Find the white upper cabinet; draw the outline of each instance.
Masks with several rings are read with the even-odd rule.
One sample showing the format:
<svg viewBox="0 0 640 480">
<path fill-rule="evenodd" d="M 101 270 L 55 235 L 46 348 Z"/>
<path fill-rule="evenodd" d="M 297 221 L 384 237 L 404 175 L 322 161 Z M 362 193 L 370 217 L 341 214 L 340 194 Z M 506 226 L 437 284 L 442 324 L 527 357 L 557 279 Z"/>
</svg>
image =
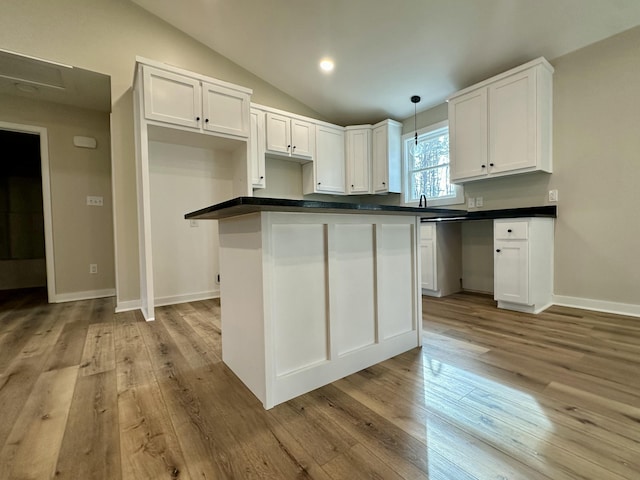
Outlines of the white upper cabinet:
<svg viewBox="0 0 640 480">
<path fill-rule="evenodd" d="M 392 120 L 385 120 L 373 126 L 372 135 L 372 193 L 376 194 L 381 193 L 401 193 L 401 176 L 402 172 L 401 157 L 401 142 L 402 124 Z"/>
<path fill-rule="evenodd" d="M 552 133 L 552 80 L 553 68 L 543 57 L 459 92 L 449 99 L 449 115 L 451 155 L 451 180 L 460 183 L 467 181 L 533 171 L 552 171 L 551 137 Z"/>
<path fill-rule="evenodd" d="M 144 96 L 145 118 L 198 129 L 202 115 L 201 104 L 201 90 L 199 80 L 194 79 L 150 67 L 144 65 L 143 69 L 144 79 Z"/>
<path fill-rule="evenodd" d="M 218 85 L 202 82 L 203 108 L 203 128 L 208 131 L 222 133 L 242 137 L 248 137 L 250 125 L 249 117 L 250 105 L 250 99 L 249 95 Z"/>
<path fill-rule="evenodd" d="M 315 137 L 316 141 L 316 156 L 314 161 L 302 165 L 303 185 L 303 194 L 319 193 L 345 194 L 345 132 L 343 127 L 332 127 L 324 125 L 316 125 Z"/>
<path fill-rule="evenodd" d="M 264 128 L 265 116 L 264 112 L 252 108 L 250 112 L 250 126 L 249 149 L 249 155 L 250 159 L 252 184 L 253 188 L 265 188 L 266 184 L 265 177 L 265 139 Z"/>
<path fill-rule="evenodd" d="M 371 134 L 372 132 L 371 125 L 354 126 L 346 127 L 346 158 L 347 180 L 347 192 L 350 194 L 366 194 L 371 193 Z"/>
<path fill-rule="evenodd" d="M 487 89 L 480 89 L 468 93 L 449 101 L 450 166 L 450 175 L 452 181 L 477 177 L 485 176 L 487 172 L 488 156 Z"/>
<path fill-rule="evenodd" d="M 309 122 L 279 114 L 268 112 L 266 115 L 266 149 L 267 153 L 309 160 L 313 160 L 314 156 L 314 125 Z"/>
<path fill-rule="evenodd" d="M 143 69 L 144 83 L 144 115 L 147 120 L 155 121 L 196 130 L 202 133 L 212 133 L 231 137 L 248 138 L 250 126 L 249 114 L 250 104 L 250 90 L 210 78 L 197 76 L 192 77 L 179 72 L 174 72 L 144 65 Z"/>
</svg>

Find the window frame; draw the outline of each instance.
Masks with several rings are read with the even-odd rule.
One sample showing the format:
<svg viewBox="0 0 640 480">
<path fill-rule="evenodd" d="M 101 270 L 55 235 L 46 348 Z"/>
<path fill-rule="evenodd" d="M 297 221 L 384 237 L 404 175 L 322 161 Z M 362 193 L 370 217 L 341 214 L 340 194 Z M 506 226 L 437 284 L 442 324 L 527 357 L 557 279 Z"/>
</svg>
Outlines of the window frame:
<svg viewBox="0 0 640 480">
<path fill-rule="evenodd" d="M 417 206 L 420 200 L 413 200 L 409 198 L 410 192 L 409 165 L 408 158 L 407 145 L 408 139 L 415 139 L 415 130 L 401 136 L 402 144 L 402 156 L 403 188 L 403 204 L 409 206 Z M 437 206 L 454 205 L 464 204 L 464 186 L 451 183 L 454 190 L 454 195 L 427 200 L 427 207 Z M 449 129 L 449 123 L 447 119 L 421 128 L 417 131 L 418 137 L 445 128 Z M 449 167 L 449 173 L 452 171 Z"/>
</svg>

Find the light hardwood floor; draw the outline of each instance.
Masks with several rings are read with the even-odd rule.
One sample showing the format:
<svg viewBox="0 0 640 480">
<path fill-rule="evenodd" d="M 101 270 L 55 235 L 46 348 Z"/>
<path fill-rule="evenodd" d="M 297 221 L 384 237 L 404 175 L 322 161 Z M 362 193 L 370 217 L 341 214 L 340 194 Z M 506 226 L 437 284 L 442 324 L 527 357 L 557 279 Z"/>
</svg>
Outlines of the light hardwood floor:
<svg viewBox="0 0 640 480">
<path fill-rule="evenodd" d="M 113 298 L 47 305 L 44 291 L 0 292 L 0 479 L 26 479 L 276 479 L 510 479 L 640 479 L 640 319 L 555 307 L 537 316 L 498 310 L 490 297 L 460 293 L 443 299 L 424 298 L 424 347 L 406 353 L 266 411 L 221 361 L 219 302 L 207 301 L 157 308 L 157 321 L 146 324 L 138 313 L 113 314 Z"/>
</svg>

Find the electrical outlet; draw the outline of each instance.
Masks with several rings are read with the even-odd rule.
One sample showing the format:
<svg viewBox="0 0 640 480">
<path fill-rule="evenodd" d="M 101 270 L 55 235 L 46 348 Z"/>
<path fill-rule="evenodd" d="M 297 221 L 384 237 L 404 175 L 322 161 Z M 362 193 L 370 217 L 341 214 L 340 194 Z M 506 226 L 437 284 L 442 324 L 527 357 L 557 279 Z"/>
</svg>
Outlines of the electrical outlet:
<svg viewBox="0 0 640 480">
<path fill-rule="evenodd" d="M 475 202 L 476 207 L 483 207 L 483 197 L 476 197 Z"/>
<path fill-rule="evenodd" d="M 475 198 L 473 197 L 468 197 L 467 202 L 467 207 L 470 208 L 475 208 L 476 204 Z"/>
<path fill-rule="evenodd" d="M 86 200 L 88 206 L 103 206 L 103 197 L 101 196 L 88 196 L 87 195 Z"/>
<path fill-rule="evenodd" d="M 549 191 L 549 201 L 552 202 L 557 202 L 558 200 L 558 190 L 556 189 Z"/>
<path fill-rule="evenodd" d="M 98 272 L 98 265 L 96 264 L 90 264 L 89 267 L 89 273 L 92 274 L 97 274 Z"/>
</svg>

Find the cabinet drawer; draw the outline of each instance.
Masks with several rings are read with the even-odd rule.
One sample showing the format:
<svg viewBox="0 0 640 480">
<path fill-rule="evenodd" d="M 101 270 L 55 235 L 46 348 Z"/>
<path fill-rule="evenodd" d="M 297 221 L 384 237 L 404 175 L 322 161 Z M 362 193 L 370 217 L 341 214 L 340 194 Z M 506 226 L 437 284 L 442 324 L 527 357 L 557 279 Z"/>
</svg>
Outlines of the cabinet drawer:
<svg viewBox="0 0 640 480">
<path fill-rule="evenodd" d="M 431 223 L 422 223 L 420 229 L 420 240 L 434 239 L 435 237 L 435 224 Z"/>
<path fill-rule="evenodd" d="M 494 224 L 494 239 L 528 239 L 528 222 L 501 222 L 496 221 Z"/>
</svg>

